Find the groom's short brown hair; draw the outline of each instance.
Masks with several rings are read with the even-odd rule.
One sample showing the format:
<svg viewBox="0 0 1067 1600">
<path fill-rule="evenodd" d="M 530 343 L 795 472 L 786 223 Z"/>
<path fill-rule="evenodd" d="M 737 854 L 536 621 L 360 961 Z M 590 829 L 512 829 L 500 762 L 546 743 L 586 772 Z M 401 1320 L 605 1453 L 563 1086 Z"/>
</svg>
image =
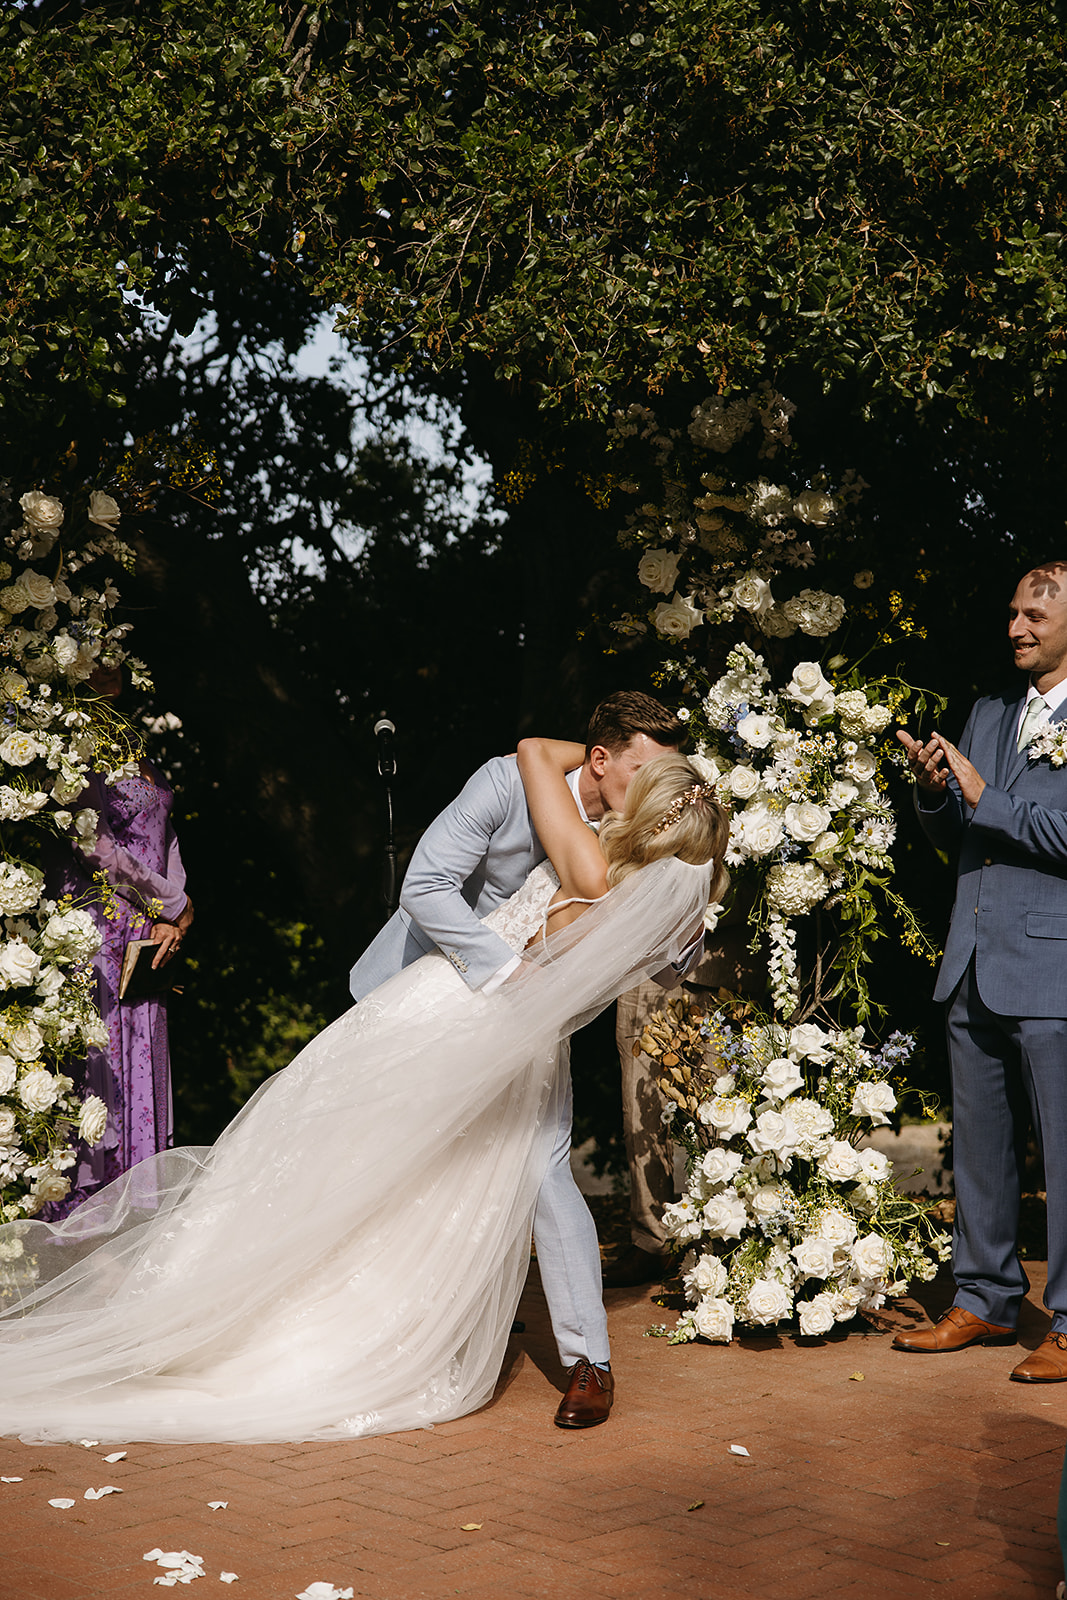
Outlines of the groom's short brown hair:
<svg viewBox="0 0 1067 1600">
<path fill-rule="evenodd" d="M 602 746 L 614 754 L 625 748 L 635 735 L 643 734 L 658 744 L 677 748 L 682 742 L 687 731 L 675 714 L 649 695 L 634 691 L 618 691 L 596 706 L 589 723 L 586 743 L 587 755 L 594 746 Z"/>
</svg>

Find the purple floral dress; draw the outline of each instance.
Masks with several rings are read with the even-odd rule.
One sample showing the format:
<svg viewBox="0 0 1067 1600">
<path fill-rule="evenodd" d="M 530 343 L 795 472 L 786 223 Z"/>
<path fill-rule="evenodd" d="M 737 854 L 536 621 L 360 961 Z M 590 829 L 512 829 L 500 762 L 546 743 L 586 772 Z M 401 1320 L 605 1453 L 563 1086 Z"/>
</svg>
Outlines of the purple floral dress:
<svg viewBox="0 0 1067 1600">
<path fill-rule="evenodd" d="M 69 1195 L 44 1214 L 56 1221 L 92 1193 L 146 1157 L 172 1145 L 173 1127 L 166 1000 L 117 1001 L 124 948 L 130 939 L 148 936 L 152 925 L 144 904 L 151 899 L 162 903 L 161 920 L 174 921 L 186 904 L 185 873 L 170 816 L 174 797 L 159 769 L 143 761 L 140 776 L 108 787 L 96 776 L 78 801 L 99 811 L 98 843 L 92 854 L 75 850 L 49 874 L 49 893 L 72 893 L 76 899 L 93 892 L 93 873 L 104 872 L 117 894 L 118 918 L 109 921 L 98 903 L 86 902 L 105 942 L 95 959 L 98 1004 L 109 1033 L 109 1049 L 89 1049 L 78 1091 L 99 1095 L 108 1107 L 107 1131 L 95 1148 L 81 1147 Z"/>
</svg>

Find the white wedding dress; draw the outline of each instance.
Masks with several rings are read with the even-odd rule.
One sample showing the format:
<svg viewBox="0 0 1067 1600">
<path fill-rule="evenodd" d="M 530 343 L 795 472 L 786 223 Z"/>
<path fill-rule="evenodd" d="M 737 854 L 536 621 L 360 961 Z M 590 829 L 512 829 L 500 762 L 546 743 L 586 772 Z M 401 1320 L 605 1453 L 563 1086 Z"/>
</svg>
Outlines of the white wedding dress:
<svg viewBox="0 0 1067 1600">
<path fill-rule="evenodd" d="M 644 974 L 677 959 L 706 904 L 710 871 L 669 860 L 637 872 L 566 929 L 537 946 L 514 977 L 491 997 L 469 991 L 443 955 L 429 955 L 391 979 L 315 1038 L 286 1069 L 265 1082 L 212 1148 L 175 1150 L 149 1159 L 93 1197 L 62 1223 L 19 1222 L 0 1227 L 0 1430 L 34 1440 L 266 1441 L 341 1438 L 420 1427 L 468 1413 L 491 1396 L 528 1266 L 533 1208 L 558 1126 L 559 1042 Z M 541 927 L 558 879 L 546 862 L 487 921 L 519 952 Z"/>
</svg>

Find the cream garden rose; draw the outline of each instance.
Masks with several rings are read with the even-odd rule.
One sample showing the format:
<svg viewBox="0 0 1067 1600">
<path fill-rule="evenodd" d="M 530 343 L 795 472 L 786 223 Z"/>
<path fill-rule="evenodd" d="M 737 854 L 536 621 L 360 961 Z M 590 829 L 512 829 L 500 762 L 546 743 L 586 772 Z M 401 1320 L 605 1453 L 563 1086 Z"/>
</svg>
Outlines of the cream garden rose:
<svg viewBox="0 0 1067 1600">
<path fill-rule="evenodd" d="M 18 1098 L 27 1109 L 36 1112 L 43 1112 L 50 1108 L 59 1097 L 60 1086 L 55 1075 L 43 1068 L 35 1068 L 25 1073 L 19 1080 L 17 1087 Z"/>
<path fill-rule="evenodd" d="M 674 638 L 687 638 L 694 628 L 702 624 L 704 620 L 703 612 L 693 602 L 691 598 L 682 597 L 676 593 L 669 602 L 662 602 L 657 606 L 652 618 L 653 627 L 663 636 Z"/>
<path fill-rule="evenodd" d="M 38 531 L 58 531 L 64 520 L 64 508 L 59 500 L 38 490 L 31 490 L 22 495 L 19 502 L 26 524 Z"/>
</svg>

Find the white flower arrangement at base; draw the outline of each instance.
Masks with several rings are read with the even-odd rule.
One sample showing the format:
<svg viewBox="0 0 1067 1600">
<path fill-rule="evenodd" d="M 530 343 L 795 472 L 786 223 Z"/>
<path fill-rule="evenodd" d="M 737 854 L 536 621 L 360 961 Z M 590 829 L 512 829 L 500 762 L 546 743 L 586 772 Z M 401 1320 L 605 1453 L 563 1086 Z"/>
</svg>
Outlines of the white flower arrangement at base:
<svg viewBox="0 0 1067 1600">
<path fill-rule="evenodd" d="M 878 1150 L 857 1148 L 857 1140 L 873 1126 L 886 1124 L 897 1099 L 888 1075 L 904 1067 L 914 1042 L 897 1032 L 878 1050 L 863 1045 L 861 1029 L 831 1030 L 810 1022 L 792 1028 L 758 1015 L 747 1001 L 705 1017 L 689 997 L 673 1001 L 649 1020 L 639 1048 L 658 1064 L 671 1135 L 687 1152 L 687 1177 L 683 1197 L 664 1211 L 664 1228 L 677 1245 L 690 1247 L 680 1266 L 689 1308 L 667 1336 L 674 1343 L 701 1338 L 728 1343 L 736 1324 L 763 1328 L 796 1318 L 802 1335 L 817 1336 L 905 1291 L 910 1280 L 929 1280 L 949 1252 L 949 1240 L 932 1219 L 930 1204 L 901 1195 L 893 1187 L 891 1162 Z"/>
</svg>

